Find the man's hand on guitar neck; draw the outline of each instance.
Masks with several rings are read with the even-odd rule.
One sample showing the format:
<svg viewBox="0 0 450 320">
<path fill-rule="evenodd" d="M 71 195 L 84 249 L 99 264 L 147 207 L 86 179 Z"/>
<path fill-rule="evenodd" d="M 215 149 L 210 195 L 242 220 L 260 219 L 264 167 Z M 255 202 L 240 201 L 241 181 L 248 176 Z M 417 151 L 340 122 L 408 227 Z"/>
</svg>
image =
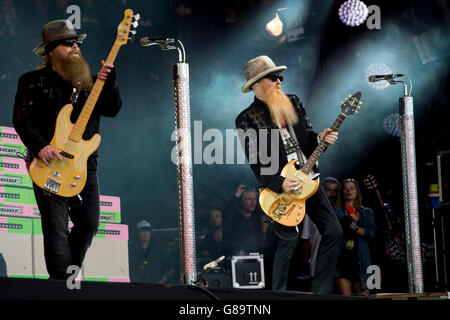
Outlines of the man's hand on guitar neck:
<svg viewBox="0 0 450 320">
<path fill-rule="evenodd" d="M 301 183 L 299 179 L 295 178 L 291 178 L 287 177 L 289 178 L 285 178 L 284 183 L 283 181 L 282 188 L 283 192 L 287 192 L 293 194 L 300 194 L 301 192 Z"/>
<path fill-rule="evenodd" d="M 112 64 L 106 64 L 104 60 L 102 60 L 101 63 L 102 67 L 100 71 L 98 73 L 98 78 L 102 80 L 106 81 L 108 75 L 114 67 L 114 65 Z"/>
<path fill-rule="evenodd" d="M 329 128 L 325 128 L 319 135 L 319 141 L 325 140 L 324 141 L 329 145 L 333 145 L 336 141 L 338 138 L 338 133 L 337 131 L 333 131 Z"/>
<path fill-rule="evenodd" d="M 60 160 L 64 159 L 61 157 L 60 152 L 52 146 L 51 145 L 47 145 L 39 151 L 38 156 L 47 166 L 49 166 L 49 162 L 53 160 L 56 157 Z"/>
</svg>

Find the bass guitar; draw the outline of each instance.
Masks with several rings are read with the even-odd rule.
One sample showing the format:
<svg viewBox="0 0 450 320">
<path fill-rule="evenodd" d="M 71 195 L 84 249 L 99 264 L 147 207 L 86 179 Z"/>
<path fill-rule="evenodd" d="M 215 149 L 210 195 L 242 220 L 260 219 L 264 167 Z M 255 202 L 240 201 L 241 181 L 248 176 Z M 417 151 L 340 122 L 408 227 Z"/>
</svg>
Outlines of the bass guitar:
<svg viewBox="0 0 450 320">
<path fill-rule="evenodd" d="M 277 193 L 267 188 L 262 190 L 259 197 L 259 202 L 262 209 L 271 219 L 285 226 L 295 226 L 301 223 L 304 218 L 305 212 L 305 203 L 307 199 L 314 195 L 318 188 L 320 181 L 313 175 L 312 170 L 315 164 L 328 145 L 325 141 L 321 141 L 306 162 L 303 167 L 300 168 L 298 161 L 294 159 L 287 163 L 282 170 L 281 175 L 286 178 L 291 177 L 298 178 L 301 182 L 300 193 L 295 194 L 287 192 Z M 354 114 L 360 107 L 361 92 L 356 92 L 353 96 L 351 95 L 341 103 L 341 112 L 330 128 L 336 132 L 348 115 Z"/>
<path fill-rule="evenodd" d="M 57 118 L 54 135 L 50 143 L 55 149 L 59 150 L 62 160 L 55 157 L 47 166 L 43 161 L 36 157 L 30 165 L 29 171 L 31 178 L 35 184 L 45 190 L 63 197 L 71 197 L 80 193 L 85 186 L 87 175 L 87 159 L 98 148 L 101 139 L 99 134 L 94 134 L 90 140 L 83 140 L 82 137 L 89 119 L 101 92 L 105 81 L 97 78 L 84 106 L 75 124 L 70 121 L 70 116 L 74 106 L 70 104 L 65 105 L 60 111 Z M 130 30 L 131 26 L 137 28 L 137 20 L 139 20 L 139 14 L 133 15 L 131 8 L 124 11 L 124 18 L 117 28 L 117 36 L 113 46 L 106 60 L 105 64 L 113 64 L 121 46 L 127 43 L 130 33 L 134 34 L 136 31 Z"/>
</svg>

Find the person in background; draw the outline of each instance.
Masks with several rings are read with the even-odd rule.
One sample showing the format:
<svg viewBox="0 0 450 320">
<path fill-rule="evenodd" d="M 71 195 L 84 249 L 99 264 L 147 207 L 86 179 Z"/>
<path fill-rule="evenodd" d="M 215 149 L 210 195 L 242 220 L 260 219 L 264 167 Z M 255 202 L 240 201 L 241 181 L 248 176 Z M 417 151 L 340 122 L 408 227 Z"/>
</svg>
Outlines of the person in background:
<svg viewBox="0 0 450 320">
<path fill-rule="evenodd" d="M 152 230 L 150 222 L 142 220 L 137 223 L 138 240 L 130 245 L 130 278 L 131 282 L 142 282 L 151 283 L 166 284 L 175 271 L 175 269 L 171 262 L 167 251 L 159 245 L 152 241 Z"/>
<path fill-rule="evenodd" d="M 262 221 L 261 214 L 257 209 L 258 197 L 259 193 L 257 189 L 253 187 L 247 187 L 244 185 L 239 185 L 236 189 L 233 197 L 225 209 L 225 214 L 223 234 L 226 255 L 242 255 L 250 253 L 261 253 L 263 249 L 263 230 L 265 226 Z"/>
<path fill-rule="evenodd" d="M 321 180 L 321 185 L 323 188 L 331 205 L 334 206 L 336 202 L 338 194 L 338 190 L 340 182 L 335 178 L 333 177 L 325 177 L 325 178 Z"/>
<path fill-rule="evenodd" d="M 209 222 L 208 229 L 205 234 L 202 238 L 199 245 L 199 252 L 201 257 L 208 257 L 214 260 L 222 256 L 224 252 L 223 235 L 222 216 L 222 212 L 218 209 L 214 209 L 210 211 L 209 218 Z"/>
<path fill-rule="evenodd" d="M 337 293 L 345 295 L 356 293 L 362 293 L 369 296 L 370 292 L 366 283 L 369 276 L 367 269 L 371 264 L 370 241 L 375 238 L 377 228 L 375 224 L 374 215 L 372 209 L 362 206 L 362 195 L 356 180 L 352 179 L 347 179 L 342 182 L 339 188 L 335 211 L 343 230 L 343 236 L 341 246 L 341 251 L 338 260 L 336 271 L 336 283 Z"/>
</svg>

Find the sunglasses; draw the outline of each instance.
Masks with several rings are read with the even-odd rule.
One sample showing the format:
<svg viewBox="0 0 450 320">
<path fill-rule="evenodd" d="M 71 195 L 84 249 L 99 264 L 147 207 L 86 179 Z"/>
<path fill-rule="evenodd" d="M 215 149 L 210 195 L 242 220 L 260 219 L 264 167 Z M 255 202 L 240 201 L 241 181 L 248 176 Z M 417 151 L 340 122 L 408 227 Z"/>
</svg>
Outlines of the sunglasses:
<svg viewBox="0 0 450 320">
<path fill-rule="evenodd" d="M 272 80 L 270 81 L 277 82 L 275 81 L 280 80 L 281 83 L 283 80 L 283 76 L 276 74 L 270 74 L 264 77 L 265 78 Z"/>
<path fill-rule="evenodd" d="M 65 39 L 60 41 L 59 40 L 58 44 L 70 47 L 72 47 L 75 42 L 79 48 L 80 46 L 81 48 L 82 42 L 81 40 L 71 39 Z"/>
</svg>

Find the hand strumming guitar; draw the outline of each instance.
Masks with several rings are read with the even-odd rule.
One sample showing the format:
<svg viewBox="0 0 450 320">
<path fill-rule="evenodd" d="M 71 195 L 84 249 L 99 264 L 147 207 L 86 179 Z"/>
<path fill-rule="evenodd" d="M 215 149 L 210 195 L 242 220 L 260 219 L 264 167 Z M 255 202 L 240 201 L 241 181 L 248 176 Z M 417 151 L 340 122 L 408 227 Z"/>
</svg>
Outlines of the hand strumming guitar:
<svg viewBox="0 0 450 320">
<path fill-rule="evenodd" d="M 289 192 L 287 193 L 297 194 L 301 193 L 301 187 L 302 185 L 299 179 L 291 177 L 286 177 L 282 185 L 282 188 L 283 192 Z"/>
<path fill-rule="evenodd" d="M 60 151 L 59 151 L 52 146 L 51 145 L 47 145 L 39 151 L 38 156 L 47 166 L 49 166 L 49 162 L 53 160 L 56 156 L 59 160 L 62 160 L 62 156 L 60 155 Z"/>
</svg>

